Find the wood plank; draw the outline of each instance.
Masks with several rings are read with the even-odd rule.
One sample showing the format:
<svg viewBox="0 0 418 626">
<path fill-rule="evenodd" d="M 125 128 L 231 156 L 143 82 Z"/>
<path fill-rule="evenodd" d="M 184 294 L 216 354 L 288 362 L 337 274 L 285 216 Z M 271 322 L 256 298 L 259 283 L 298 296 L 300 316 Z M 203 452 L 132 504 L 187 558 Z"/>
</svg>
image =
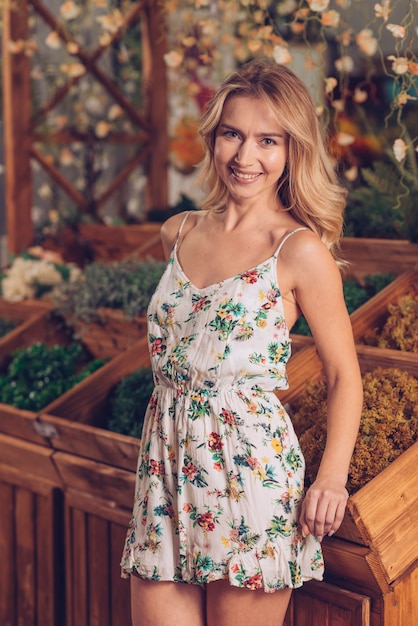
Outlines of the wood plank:
<svg viewBox="0 0 418 626">
<path fill-rule="evenodd" d="M 115 467 L 111 467 L 101 463 L 75 456 L 62 452 L 56 452 L 54 456 L 54 460 L 59 470 L 63 482 L 66 486 L 86 493 L 93 497 L 100 497 L 108 501 L 110 507 L 121 507 L 127 509 L 131 509 L 134 495 L 135 474 Z"/>
<path fill-rule="evenodd" d="M 331 579 L 336 582 L 341 586 L 345 586 L 345 581 L 356 584 L 357 588 L 361 589 L 364 594 L 375 597 L 380 596 L 382 592 L 386 593 L 390 591 L 390 588 L 384 577 L 382 572 L 378 569 L 372 570 L 368 559 L 371 553 L 369 548 L 355 544 L 333 537 L 331 538 L 325 538 L 322 544 L 325 564 L 325 576 L 327 580 Z"/>
<path fill-rule="evenodd" d="M 113 526 L 122 528 L 125 536 L 131 516 L 132 502 L 130 508 L 118 507 L 113 506 L 113 504 L 109 505 L 109 501 L 99 496 L 92 498 L 90 493 L 84 492 L 70 487 L 66 489 L 65 496 L 66 505 L 75 509 L 78 509 L 88 514 L 94 515 L 110 522 Z M 123 544 L 120 549 L 122 550 Z"/>
<path fill-rule="evenodd" d="M 88 567 L 89 563 L 88 558 L 87 521 L 87 516 L 81 511 L 75 509 L 71 511 L 71 521 L 72 531 L 69 546 L 72 555 L 71 570 L 66 574 L 70 576 L 72 585 L 71 592 L 68 596 L 68 602 L 70 603 L 74 621 L 68 626 L 89 626 L 88 605 Z"/>
<path fill-rule="evenodd" d="M 418 353 L 412 353 L 404 351 L 392 349 L 384 349 L 372 346 L 361 345 L 357 344 L 356 347 L 359 363 L 362 371 L 370 371 L 378 367 L 391 368 L 397 368 L 408 372 L 412 375 L 418 377 Z"/>
<path fill-rule="evenodd" d="M 41 446 L 50 447 L 49 440 L 37 432 L 38 421 L 36 414 L 29 411 L 16 408 L 6 404 L 0 403 L 0 432 L 11 436 L 15 438 L 20 438 Z"/>
<path fill-rule="evenodd" d="M 47 429 L 56 433 L 50 441 L 55 451 L 62 451 L 84 457 L 133 472 L 136 471 L 140 443 L 139 439 L 106 430 L 102 428 L 79 423 L 71 420 L 48 415 L 44 415 L 39 418 L 39 422 Z"/>
<path fill-rule="evenodd" d="M 417 599 L 418 581 L 418 562 L 414 569 L 393 587 L 393 592 L 383 595 L 384 617 L 384 626 L 406 626 L 418 624 L 418 603 Z"/>
<path fill-rule="evenodd" d="M 28 2 L 24 0 L 17 0 L 13 3 L 7 2 L 2 8 L 2 71 L 3 117 L 5 175 L 5 206 L 7 207 L 6 224 L 9 251 L 17 255 L 32 244 L 34 235 L 32 219 L 32 176 L 30 160 L 30 121 L 32 100 L 31 95 L 30 64 L 29 54 L 13 54 L 10 47 L 10 42 L 29 39 L 28 12 Z"/>
<path fill-rule="evenodd" d="M 17 564 L 15 548 L 14 507 L 14 490 L 12 486 L 3 481 L 0 476 L 0 587 L 0 624 L 13 626 L 17 620 L 15 599 L 16 597 L 16 588 Z"/>
<path fill-rule="evenodd" d="M 363 337 L 365 332 L 373 328 L 382 326 L 388 314 L 388 305 L 396 302 L 398 298 L 408 293 L 416 294 L 418 291 L 418 270 L 411 270 L 403 273 L 355 311 L 350 316 L 354 336 L 357 342 Z"/>
<path fill-rule="evenodd" d="M 43 479 L 55 485 L 61 485 L 61 481 L 52 458 L 54 453 L 52 449 L 40 446 L 21 440 L 16 439 L 7 435 L 0 434 L 0 458 L 2 464 L 14 468 L 23 474 L 34 475 L 38 480 Z"/>
<path fill-rule="evenodd" d="M 418 459 L 418 441 L 407 450 L 388 467 L 349 499 L 348 509 L 363 537 L 378 561 L 387 582 L 389 583 L 400 577 L 418 558 L 418 491 L 416 487 L 416 470 Z"/>
<path fill-rule="evenodd" d="M 37 559 L 36 564 L 37 624 L 44 626 L 54 626 L 65 623 L 65 578 L 64 561 L 63 507 L 62 494 L 58 489 L 52 488 L 47 496 L 36 496 L 36 509 L 35 524 Z"/>
<path fill-rule="evenodd" d="M 351 261 L 350 274 L 360 281 L 365 275 L 370 274 L 392 272 L 399 274 L 417 267 L 418 261 L 418 244 L 403 240 L 394 240 L 359 238 L 343 238 L 341 244 L 341 252 L 343 257 Z"/>
<path fill-rule="evenodd" d="M 324 582 L 310 581 L 294 592 L 294 617 L 293 626 L 370 626 L 370 600 L 367 596 L 352 592 Z"/>
<path fill-rule="evenodd" d="M 130 595 L 130 585 L 129 580 L 121 578 L 120 569 L 120 565 L 127 529 L 127 523 L 123 525 L 112 523 L 110 525 L 110 568 L 111 582 L 110 586 L 111 600 L 111 622 L 112 626 L 131 626 Z"/>
<path fill-rule="evenodd" d="M 22 488 L 17 488 L 15 495 L 15 509 L 16 547 L 14 557 L 18 566 L 17 604 L 18 614 L 17 622 L 18 626 L 37 626 L 36 621 L 36 545 L 33 520 L 35 516 L 35 507 L 34 494 Z M 47 585 L 49 581 L 45 581 Z"/>
<path fill-rule="evenodd" d="M 108 522 L 94 515 L 89 514 L 87 520 L 88 531 L 89 595 L 89 626 L 111 626 L 110 615 L 110 607 L 111 589 L 110 585 L 109 526 Z"/>
</svg>

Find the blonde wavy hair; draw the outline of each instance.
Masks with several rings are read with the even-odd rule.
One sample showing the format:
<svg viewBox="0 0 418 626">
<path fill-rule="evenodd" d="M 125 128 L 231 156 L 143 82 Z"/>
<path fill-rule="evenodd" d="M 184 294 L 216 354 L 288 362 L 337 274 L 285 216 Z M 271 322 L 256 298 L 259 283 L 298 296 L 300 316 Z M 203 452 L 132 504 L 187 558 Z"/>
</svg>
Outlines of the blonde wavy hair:
<svg viewBox="0 0 418 626">
<path fill-rule="evenodd" d="M 259 98 L 265 101 L 274 113 L 280 126 L 286 131 L 288 143 L 288 161 L 284 172 L 278 182 L 277 192 L 284 207 L 300 222 L 315 231 L 334 256 L 342 233 L 344 211 L 346 203 L 346 190 L 339 182 L 330 156 L 327 150 L 324 133 L 316 114 L 314 103 L 306 86 L 290 69 L 266 59 L 256 59 L 248 63 L 225 79 L 210 102 L 201 120 L 199 131 L 207 150 L 201 165 L 199 181 L 208 194 L 201 209 L 222 211 L 226 203 L 227 189 L 217 173 L 214 163 L 214 153 L 216 134 L 226 100 L 233 96 L 247 96 Z"/>
</svg>

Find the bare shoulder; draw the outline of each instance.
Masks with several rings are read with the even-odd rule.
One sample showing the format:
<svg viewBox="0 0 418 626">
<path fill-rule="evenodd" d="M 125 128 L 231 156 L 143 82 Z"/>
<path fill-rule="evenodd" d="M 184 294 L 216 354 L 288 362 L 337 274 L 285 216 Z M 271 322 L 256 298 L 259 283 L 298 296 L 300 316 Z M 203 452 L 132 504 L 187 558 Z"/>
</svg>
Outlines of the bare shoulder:
<svg viewBox="0 0 418 626">
<path fill-rule="evenodd" d="M 281 260 L 286 266 L 293 278 L 294 286 L 305 281 L 308 283 L 313 279 L 317 280 L 324 277 L 333 278 L 338 281 L 341 279 L 340 271 L 336 262 L 332 254 L 316 233 L 309 230 L 302 230 L 294 233 L 285 243 L 280 253 Z"/>
<path fill-rule="evenodd" d="M 188 216 L 185 228 L 189 229 L 195 224 L 196 220 L 195 212 L 182 212 L 169 217 L 162 225 L 160 231 L 161 240 L 166 258 L 168 259 L 177 237 L 179 230 L 184 219 Z"/>
</svg>

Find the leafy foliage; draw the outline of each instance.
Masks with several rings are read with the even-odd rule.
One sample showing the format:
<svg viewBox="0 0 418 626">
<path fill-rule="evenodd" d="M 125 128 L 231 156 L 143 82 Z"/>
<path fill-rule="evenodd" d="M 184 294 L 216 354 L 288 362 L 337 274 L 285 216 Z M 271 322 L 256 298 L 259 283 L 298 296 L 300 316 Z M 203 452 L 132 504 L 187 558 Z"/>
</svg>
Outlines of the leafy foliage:
<svg viewBox="0 0 418 626">
<path fill-rule="evenodd" d="M 5 374 L 0 376 L 0 401 L 20 409 L 39 411 L 94 371 L 103 365 L 103 361 L 95 360 L 89 363 L 84 370 L 78 371 L 85 358 L 84 350 L 81 344 L 73 343 L 68 346 L 60 345 L 48 346 L 38 341 L 29 347 L 16 350 L 12 355 L 12 359 Z"/>
<path fill-rule="evenodd" d="M 150 299 L 159 281 L 166 266 L 165 262 L 149 258 L 150 259 L 131 260 L 109 263 L 97 261 L 87 265 L 81 277 L 72 283 L 64 285 L 59 296 L 56 300 L 57 311 L 66 317 L 70 324 L 80 320 L 86 322 L 97 320 L 99 316 L 97 309 L 103 307 L 122 310 L 131 318 L 145 313 Z"/>
<path fill-rule="evenodd" d="M 140 368 L 122 380 L 113 391 L 109 399 L 109 404 L 110 410 L 107 425 L 109 430 L 134 437 L 140 438 L 142 433 L 143 423 L 146 409 L 152 393 L 154 385 L 152 371 L 150 368 Z"/>
<path fill-rule="evenodd" d="M 415 155 L 408 156 L 407 164 L 401 170 L 399 165 L 393 158 L 385 161 L 374 161 L 370 167 L 361 169 L 362 176 L 360 185 L 350 190 L 347 206 L 345 236 L 394 239 L 405 238 L 413 242 L 418 242 L 418 173 Z"/>
<path fill-rule="evenodd" d="M 5 336 L 7 334 L 17 326 L 17 322 L 7 318 L 1 317 L 0 318 L 0 338 Z"/>
</svg>

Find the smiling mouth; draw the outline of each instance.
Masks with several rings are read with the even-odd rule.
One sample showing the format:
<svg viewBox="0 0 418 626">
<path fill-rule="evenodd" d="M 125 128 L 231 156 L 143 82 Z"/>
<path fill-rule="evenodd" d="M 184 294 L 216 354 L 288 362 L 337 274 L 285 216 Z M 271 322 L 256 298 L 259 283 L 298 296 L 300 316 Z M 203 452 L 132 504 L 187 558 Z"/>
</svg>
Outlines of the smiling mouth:
<svg viewBox="0 0 418 626">
<path fill-rule="evenodd" d="M 250 174 L 241 173 L 233 168 L 231 168 L 234 175 L 236 177 L 243 180 L 253 180 L 259 177 L 260 175 L 260 173 Z"/>
</svg>

